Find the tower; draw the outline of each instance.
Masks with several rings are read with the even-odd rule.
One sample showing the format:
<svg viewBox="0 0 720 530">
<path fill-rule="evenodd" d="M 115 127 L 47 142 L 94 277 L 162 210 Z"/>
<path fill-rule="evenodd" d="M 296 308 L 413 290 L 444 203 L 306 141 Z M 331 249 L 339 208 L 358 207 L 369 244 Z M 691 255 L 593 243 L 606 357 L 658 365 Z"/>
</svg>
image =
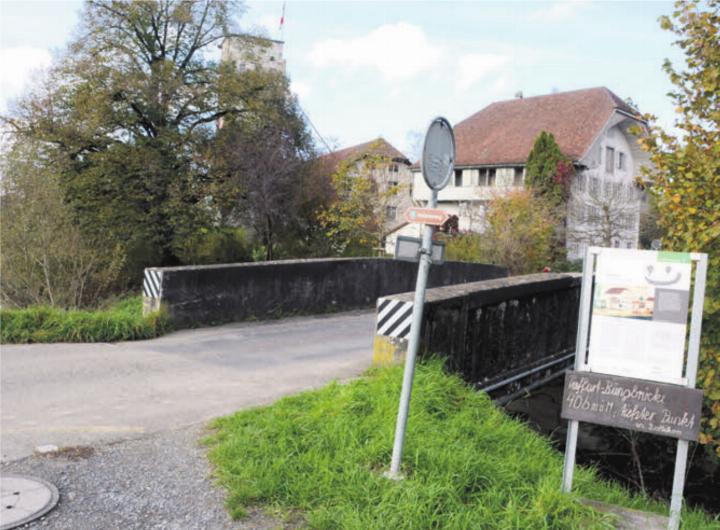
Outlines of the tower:
<svg viewBox="0 0 720 530">
<path fill-rule="evenodd" d="M 240 71 L 251 70 L 258 68 L 276 71 L 284 75 L 286 66 L 283 56 L 283 50 L 284 42 L 263 37 L 239 34 L 225 36 L 221 48 L 221 61 L 233 61 Z"/>
</svg>

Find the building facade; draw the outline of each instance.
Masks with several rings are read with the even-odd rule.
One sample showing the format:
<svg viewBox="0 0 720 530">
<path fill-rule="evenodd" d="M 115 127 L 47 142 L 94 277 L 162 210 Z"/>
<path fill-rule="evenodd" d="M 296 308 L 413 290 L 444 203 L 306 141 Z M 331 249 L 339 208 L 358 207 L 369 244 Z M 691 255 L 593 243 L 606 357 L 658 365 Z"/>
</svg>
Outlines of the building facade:
<svg viewBox="0 0 720 530">
<path fill-rule="evenodd" d="M 404 220 L 403 212 L 412 205 L 412 192 L 413 174 L 411 170 L 411 163 L 407 157 L 383 138 L 378 138 L 372 141 L 329 153 L 321 157 L 320 162 L 323 166 L 323 172 L 330 175 L 336 171 L 342 162 L 350 163 L 353 171 L 358 175 L 367 175 L 373 180 L 377 192 L 380 199 L 378 203 L 378 217 L 382 220 L 384 239 L 384 248 L 377 248 L 378 253 L 392 253 L 394 249 L 394 237 L 390 238 L 387 236 L 395 233 L 403 226 L 407 224 Z M 383 160 L 379 165 L 373 161 L 372 166 L 367 166 L 366 161 L 370 158 Z"/>
<path fill-rule="evenodd" d="M 639 217 L 643 196 L 636 185 L 642 166 L 649 163 L 649 158 L 639 147 L 637 135 L 646 132 L 646 125 L 637 112 L 607 88 L 601 87 L 493 103 L 455 126 L 456 146 L 456 168 L 448 186 L 439 193 L 438 207 L 458 216 L 460 231 L 484 231 L 484 211 L 493 198 L 524 187 L 525 165 L 536 138 L 543 130 L 553 134 L 562 152 L 571 159 L 575 169 L 568 205 L 566 225 L 568 259 L 581 259 L 588 244 L 637 249 L 639 234 Z M 413 200 L 428 201 L 431 193 L 423 179 L 419 166 L 413 167 Z"/>
</svg>

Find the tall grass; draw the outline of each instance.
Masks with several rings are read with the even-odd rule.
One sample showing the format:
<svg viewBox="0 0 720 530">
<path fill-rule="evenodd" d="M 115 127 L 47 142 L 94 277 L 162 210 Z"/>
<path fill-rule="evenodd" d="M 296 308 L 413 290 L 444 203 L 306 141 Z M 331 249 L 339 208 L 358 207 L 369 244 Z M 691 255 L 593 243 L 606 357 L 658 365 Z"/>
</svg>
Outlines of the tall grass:
<svg viewBox="0 0 720 530">
<path fill-rule="evenodd" d="M 396 482 L 382 477 L 390 461 L 402 368 L 374 370 L 366 377 L 346 385 L 333 384 L 321 390 L 286 398 L 271 406 L 245 411 L 214 421 L 215 431 L 207 441 L 217 477 L 228 490 L 228 508 L 233 516 L 242 517 L 248 507 L 260 505 L 286 513 L 299 513 L 311 529 L 544 529 L 613 528 L 611 519 L 576 501 L 579 496 L 662 513 L 666 506 L 630 494 L 619 486 L 601 481 L 592 470 L 578 470 L 573 495 L 560 494 L 562 458 L 548 441 L 496 409 L 488 397 L 465 386 L 457 377 L 445 374 L 439 361 L 417 367 L 402 470 L 406 479 Z M 685 529 L 720 528 L 699 511 L 685 513 Z"/>
<path fill-rule="evenodd" d="M 103 310 L 93 311 L 64 310 L 50 307 L 33 307 L 22 309 L 0 309 L 0 342 L 5 343 L 91 342 L 105 342 L 144 339 L 156 337 L 168 331 L 169 322 L 164 311 L 142 316 L 142 297 L 137 296 L 122 300 Z"/>
</svg>

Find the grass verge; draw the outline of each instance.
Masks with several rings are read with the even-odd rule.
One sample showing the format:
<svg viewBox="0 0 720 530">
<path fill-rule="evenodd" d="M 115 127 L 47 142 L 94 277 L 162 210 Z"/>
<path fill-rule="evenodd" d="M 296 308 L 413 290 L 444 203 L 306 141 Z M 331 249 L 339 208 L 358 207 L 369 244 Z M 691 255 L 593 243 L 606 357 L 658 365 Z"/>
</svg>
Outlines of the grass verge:
<svg viewBox="0 0 720 530">
<path fill-rule="evenodd" d="M 285 398 L 271 406 L 244 411 L 214 421 L 215 432 L 208 438 L 209 454 L 219 480 L 229 491 L 227 503 L 232 517 L 243 517 L 248 507 L 260 505 L 274 512 L 300 515 L 311 529 L 543 529 L 614 528 L 610 519 L 577 502 L 579 496 L 648 511 L 667 513 L 665 505 L 631 494 L 620 486 L 600 480 L 592 470 L 582 469 L 576 475 L 573 495 L 560 494 L 562 458 L 548 441 L 495 408 L 487 396 L 473 391 L 454 376 L 445 374 L 439 361 L 434 361 L 417 367 L 404 456 L 404 481 L 394 482 L 382 477 L 390 462 L 402 368 L 373 369 L 363 378 L 346 385 L 333 384 L 321 390 Z M 683 529 L 720 528 L 720 522 L 698 511 L 685 511 Z"/>
<path fill-rule="evenodd" d="M 142 316 L 142 296 L 136 296 L 119 301 L 104 310 L 90 311 L 66 310 L 48 307 L 33 307 L 22 309 L 0 309 L 0 343 L 93 342 L 106 342 L 145 339 L 156 337 L 169 331 L 169 321 L 163 311 Z"/>
</svg>

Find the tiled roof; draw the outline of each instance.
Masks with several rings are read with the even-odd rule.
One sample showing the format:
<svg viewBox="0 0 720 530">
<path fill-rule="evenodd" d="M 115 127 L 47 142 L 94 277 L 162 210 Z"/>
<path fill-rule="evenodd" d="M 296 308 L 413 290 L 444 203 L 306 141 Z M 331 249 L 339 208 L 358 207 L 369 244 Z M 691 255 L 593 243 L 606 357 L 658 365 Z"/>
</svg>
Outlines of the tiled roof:
<svg viewBox="0 0 720 530">
<path fill-rule="evenodd" d="M 318 162 L 329 172 L 334 172 L 341 162 L 349 159 L 358 160 L 368 155 L 375 155 L 389 158 L 393 160 L 404 162 L 409 164 L 407 157 L 401 152 L 388 142 L 381 137 L 371 141 L 329 153 L 320 157 Z"/>
<path fill-rule="evenodd" d="M 493 103 L 454 126 L 456 141 L 456 165 L 524 164 L 539 133 L 545 131 L 552 133 L 564 154 L 577 161 L 585 154 L 598 134 L 616 109 L 634 115 L 638 114 L 620 98 L 606 87 L 593 88 Z"/>
</svg>

